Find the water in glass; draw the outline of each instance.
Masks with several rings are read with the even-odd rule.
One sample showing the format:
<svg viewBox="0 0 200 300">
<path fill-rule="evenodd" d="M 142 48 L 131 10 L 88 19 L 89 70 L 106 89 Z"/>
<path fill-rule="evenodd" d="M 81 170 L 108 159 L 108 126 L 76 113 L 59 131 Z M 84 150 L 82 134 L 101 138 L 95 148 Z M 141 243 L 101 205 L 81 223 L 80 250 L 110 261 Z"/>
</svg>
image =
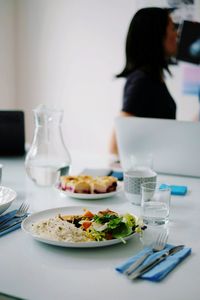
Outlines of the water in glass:
<svg viewBox="0 0 200 300">
<path fill-rule="evenodd" d="M 143 222 L 148 225 L 163 225 L 167 223 L 168 223 L 169 219 L 170 205 L 171 191 L 169 187 L 167 185 L 166 187 L 161 189 L 159 188 L 159 184 L 155 187 L 148 183 L 144 183 L 141 187 L 142 187 L 142 210 L 141 208 L 142 214 Z"/>
</svg>

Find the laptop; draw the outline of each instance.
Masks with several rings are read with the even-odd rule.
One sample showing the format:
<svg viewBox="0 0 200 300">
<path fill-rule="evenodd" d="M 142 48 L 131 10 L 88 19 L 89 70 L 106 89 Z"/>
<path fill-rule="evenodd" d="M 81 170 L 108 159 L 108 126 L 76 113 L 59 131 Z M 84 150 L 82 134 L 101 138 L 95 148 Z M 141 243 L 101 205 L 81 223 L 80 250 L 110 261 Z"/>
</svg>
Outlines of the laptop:
<svg viewBox="0 0 200 300">
<path fill-rule="evenodd" d="M 119 151 L 119 155 L 122 167 L 124 170 L 130 168 L 130 155 L 152 155 L 153 159 L 153 164 L 154 170 L 158 173 L 189 176 L 196 177 L 200 177 L 200 122 L 177 121 L 175 120 L 157 119 L 133 117 L 118 117 L 116 120 L 116 135 Z"/>
</svg>

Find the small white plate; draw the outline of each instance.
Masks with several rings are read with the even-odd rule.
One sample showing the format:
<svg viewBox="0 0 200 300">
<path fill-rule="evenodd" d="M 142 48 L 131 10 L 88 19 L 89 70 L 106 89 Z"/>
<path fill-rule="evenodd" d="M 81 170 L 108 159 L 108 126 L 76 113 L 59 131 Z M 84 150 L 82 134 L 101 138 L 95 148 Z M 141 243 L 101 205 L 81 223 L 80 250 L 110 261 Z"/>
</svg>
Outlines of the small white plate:
<svg viewBox="0 0 200 300">
<path fill-rule="evenodd" d="M 121 240 L 117 239 L 95 242 L 73 242 L 57 241 L 46 238 L 41 237 L 32 232 L 32 224 L 49 218 L 54 217 L 59 214 L 64 215 L 82 214 L 84 211 L 82 206 L 71 206 L 69 207 L 63 207 L 50 209 L 35 213 L 29 216 L 22 222 L 21 226 L 23 230 L 37 240 L 44 243 L 62 247 L 81 248 L 86 248 L 103 247 L 121 243 Z M 102 207 L 96 208 L 98 207 L 87 207 L 87 209 L 94 213 L 100 211 L 98 210 L 102 210 Z M 132 238 L 135 234 L 136 233 L 134 233 L 122 239 L 127 240 L 128 240 Z"/>
<path fill-rule="evenodd" d="M 75 193 L 65 190 L 65 191 L 56 186 L 56 189 L 61 193 L 66 196 L 67 196 L 78 199 L 82 199 L 93 200 L 107 198 L 114 196 L 121 191 L 122 191 L 122 187 L 119 185 L 118 184 L 116 191 L 111 192 L 107 193 L 95 194 L 87 194 Z"/>
<path fill-rule="evenodd" d="M 17 195 L 15 191 L 7 187 L 1 186 L 0 187 L 0 214 L 1 214 L 6 210 L 8 209 L 11 204 L 16 198 Z"/>
</svg>

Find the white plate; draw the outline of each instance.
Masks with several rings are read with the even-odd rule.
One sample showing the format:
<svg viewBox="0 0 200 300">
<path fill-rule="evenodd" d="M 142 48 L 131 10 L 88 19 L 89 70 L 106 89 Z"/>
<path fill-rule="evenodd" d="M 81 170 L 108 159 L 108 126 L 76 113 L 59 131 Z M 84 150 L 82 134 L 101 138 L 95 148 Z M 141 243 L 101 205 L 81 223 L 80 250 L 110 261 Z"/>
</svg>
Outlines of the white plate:
<svg viewBox="0 0 200 300">
<path fill-rule="evenodd" d="M 54 217 L 59 214 L 66 214 L 70 215 L 75 214 L 81 214 L 84 212 L 82 206 L 72 206 L 70 207 L 63 207 L 50 209 L 35 213 L 31 215 L 24 220 L 23 221 L 21 226 L 24 231 L 29 234 L 35 239 L 41 242 L 49 244 L 63 247 L 84 248 L 101 247 L 108 246 L 116 244 L 121 243 L 121 240 L 117 239 L 110 240 L 97 242 L 71 242 L 57 241 L 46 238 L 41 237 L 32 232 L 32 225 L 33 223 L 47 219 L 51 217 Z M 102 206 L 101 208 L 93 207 L 87 207 L 87 209 L 94 213 L 100 211 L 98 210 L 102 210 Z M 135 234 L 135 233 L 132 234 L 124 238 L 124 240 L 128 240 L 132 238 Z"/>
<path fill-rule="evenodd" d="M 123 189 L 122 188 L 120 185 L 118 185 L 116 191 L 111 192 L 107 193 L 97 194 L 87 194 L 75 193 L 65 190 L 65 191 L 56 186 L 56 189 L 64 195 L 74 198 L 78 199 L 82 199 L 93 200 L 107 198 L 114 196 Z"/>
<path fill-rule="evenodd" d="M 6 210 L 8 209 L 11 204 L 16 198 L 17 195 L 15 191 L 7 187 L 1 186 L 0 187 L 0 214 L 1 214 Z"/>
</svg>

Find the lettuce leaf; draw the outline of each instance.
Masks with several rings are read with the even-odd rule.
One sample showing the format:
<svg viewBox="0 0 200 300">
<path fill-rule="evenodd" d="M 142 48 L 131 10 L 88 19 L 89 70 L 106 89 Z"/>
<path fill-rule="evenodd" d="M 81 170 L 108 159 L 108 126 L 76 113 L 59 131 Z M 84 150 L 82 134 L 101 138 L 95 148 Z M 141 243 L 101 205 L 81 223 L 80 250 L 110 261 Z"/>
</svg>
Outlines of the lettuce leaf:
<svg viewBox="0 0 200 300">
<path fill-rule="evenodd" d="M 120 226 L 122 222 L 122 219 L 124 218 L 120 217 L 116 217 L 116 218 L 109 221 L 107 225 L 107 228 L 112 229 L 118 228 L 118 226 Z"/>
<path fill-rule="evenodd" d="M 119 225 L 119 226 L 112 230 L 112 234 L 114 238 L 119 238 L 117 239 L 125 237 L 131 234 L 132 232 L 132 228 L 129 227 L 126 223 L 122 222 Z"/>
<path fill-rule="evenodd" d="M 123 215 L 123 221 L 130 227 L 136 227 L 136 220 L 134 216 L 128 213 L 127 213 Z"/>
<path fill-rule="evenodd" d="M 95 215 L 93 219 L 96 223 L 98 223 L 103 224 L 115 219 L 118 218 L 116 215 L 104 214 L 106 215 L 99 217 L 101 216 Z"/>
</svg>

